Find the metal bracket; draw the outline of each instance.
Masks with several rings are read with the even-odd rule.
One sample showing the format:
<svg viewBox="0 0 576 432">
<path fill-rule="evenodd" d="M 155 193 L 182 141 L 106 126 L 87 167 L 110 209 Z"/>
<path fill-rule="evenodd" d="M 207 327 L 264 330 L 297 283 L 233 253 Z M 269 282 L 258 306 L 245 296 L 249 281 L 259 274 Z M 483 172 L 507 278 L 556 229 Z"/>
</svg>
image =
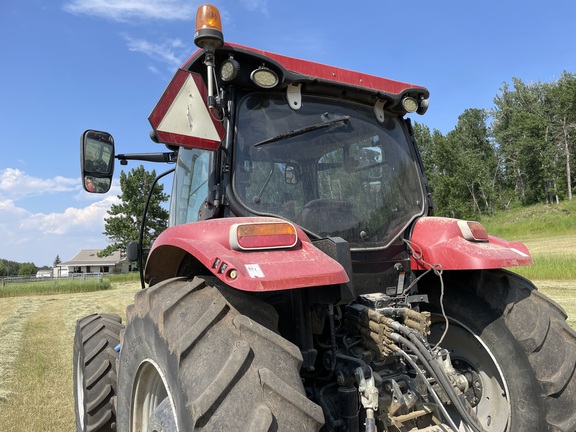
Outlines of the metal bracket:
<svg viewBox="0 0 576 432">
<path fill-rule="evenodd" d="M 376 118 L 380 123 L 384 123 L 385 118 L 384 111 L 384 107 L 386 103 L 386 101 L 381 99 L 378 99 L 375 104 L 373 110 L 374 108 L 374 113 L 376 117 Z"/>
<path fill-rule="evenodd" d="M 301 83 L 291 83 L 287 88 L 287 98 L 290 108 L 294 110 L 299 110 L 302 104 L 301 95 Z"/>
</svg>

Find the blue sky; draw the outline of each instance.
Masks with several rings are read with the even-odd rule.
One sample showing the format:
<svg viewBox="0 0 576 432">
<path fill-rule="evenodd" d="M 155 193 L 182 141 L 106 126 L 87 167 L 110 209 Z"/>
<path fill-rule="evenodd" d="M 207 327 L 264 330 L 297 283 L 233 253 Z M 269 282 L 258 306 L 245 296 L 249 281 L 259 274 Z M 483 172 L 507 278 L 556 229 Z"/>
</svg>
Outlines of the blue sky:
<svg viewBox="0 0 576 432">
<path fill-rule="evenodd" d="M 21 262 L 34 262 L 37 266 L 51 265 L 57 255 L 64 261 L 71 259 L 80 249 L 106 247 L 103 218 L 119 192 L 117 184 L 107 195 L 90 195 L 81 189 L 79 169 L 79 137 L 86 128 L 99 129 L 113 133 L 119 153 L 161 151 L 165 148 L 150 142 L 148 116 L 178 66 L 196 50 L 193 41 L 195 11 L 200 2 L 187 0 L 1 0 L 0 9 L 0 258 Z M 573 0 L 475 1 L 400 1 L 379 0 L 359 2 L 327 1 L 222 0 L 213 2 L 221 10 L 225 40 L 274 52 L 426 86 L 431 93 L 429 113 L 414 119 L 446 134 L 453 129 L 460 114 L 467 108 L 493 108 L 493 100 L 504 83 L 516 76 L 527 82 L 556 80 L 564 70 L 576 73 L 576 4 Z M 146 165 L 147 169 L 164 172 L 164 165 Z"/>
</svg>

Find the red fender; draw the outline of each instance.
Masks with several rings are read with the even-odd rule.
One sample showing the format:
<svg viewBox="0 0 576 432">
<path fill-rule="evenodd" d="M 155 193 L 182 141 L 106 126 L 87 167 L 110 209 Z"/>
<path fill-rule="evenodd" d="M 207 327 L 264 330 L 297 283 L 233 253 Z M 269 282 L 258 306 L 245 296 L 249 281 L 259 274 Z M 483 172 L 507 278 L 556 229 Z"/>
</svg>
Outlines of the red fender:
<svg viewBox="0 0 576 432">
<path fill-rule="evenodd" d="M 440 264 L 444 270 L 458 270 L 504 268 L 509 267 L 531 265 L 532 259 L 526 246 L 520 242 L 512 242 L 493 236 L 488 236 L 486 241 L 477 241 L 466 239 L 461 227 L 462 222 L 456 219 L 437 217 L 423 217 L 415 223 L 410 240 L 413 249 L 416 255 L 421 254 L 423 261 L 432 265 Z M 412 256 L 411 264 L 412 270 L 423 270 L 430 267 Z"/>
<path fill-rule="evenodd" d="M 161 233 L 151 249 L 146 265 L 145 280 L 154 283 L 175 276 L 185 254 L 191 254 L 216 276 L 228 285 L 242 291 L 271 291 L 346 283 L 349 279 L 344 269 L 339 263 L 316 248 L 304 232 L 297 227 L 298 240 L 293 248 L 285 249 L 242 251 L 232 250 L 230 244 L 230 227 L 235 224 L 249 222 L 278 222 L 277 218 L 253 217 L 215 219 L 174 226 Z"/>
</svg>

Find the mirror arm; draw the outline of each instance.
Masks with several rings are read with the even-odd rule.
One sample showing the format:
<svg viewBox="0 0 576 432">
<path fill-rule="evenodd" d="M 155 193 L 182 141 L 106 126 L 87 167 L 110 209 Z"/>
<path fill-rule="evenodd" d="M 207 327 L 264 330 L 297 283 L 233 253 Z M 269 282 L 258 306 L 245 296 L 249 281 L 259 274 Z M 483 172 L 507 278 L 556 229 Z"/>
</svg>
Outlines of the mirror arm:
<svg viewBox="0 0 576 432">
<path fill-rule="evenodd" d="M 176 162 L 176 152 L 166 152 L 162 153 L 141 153 L 123 154 L 119 154 L 114 157 L 119 160 L 122 165 L 126 165 L 128 160 L 135 160 L 153 162 L 168 163 L 172 163 Z"/>
</svg>

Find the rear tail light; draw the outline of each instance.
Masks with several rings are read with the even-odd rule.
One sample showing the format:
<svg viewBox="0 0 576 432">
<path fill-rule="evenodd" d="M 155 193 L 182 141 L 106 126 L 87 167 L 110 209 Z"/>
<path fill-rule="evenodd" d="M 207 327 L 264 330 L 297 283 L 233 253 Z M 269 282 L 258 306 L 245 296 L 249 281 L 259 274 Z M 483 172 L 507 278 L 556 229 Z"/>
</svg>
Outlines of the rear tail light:
<svg viewBox="0 0 576 432">
<path fill-rule="evenodd" d="M 251 250 L 266 249 L 289 248 L 295 246 L 298 239 L 296 229 L 291 223 L 285 222 L 258 222 L 254 223 L 246 223 L 234 224 L 230 229 L 230 245 L 233 250 Z"/>
<path fill-rule="evenodd" d="M 486 242 L 489 240 L 488 234 L 486 230 L 481 223 L 473 221 L 467 221 L 459 220 L 458 224 L 462 233 L 463 237 L 467 240 L 471 241 Z"/>
</svg>

